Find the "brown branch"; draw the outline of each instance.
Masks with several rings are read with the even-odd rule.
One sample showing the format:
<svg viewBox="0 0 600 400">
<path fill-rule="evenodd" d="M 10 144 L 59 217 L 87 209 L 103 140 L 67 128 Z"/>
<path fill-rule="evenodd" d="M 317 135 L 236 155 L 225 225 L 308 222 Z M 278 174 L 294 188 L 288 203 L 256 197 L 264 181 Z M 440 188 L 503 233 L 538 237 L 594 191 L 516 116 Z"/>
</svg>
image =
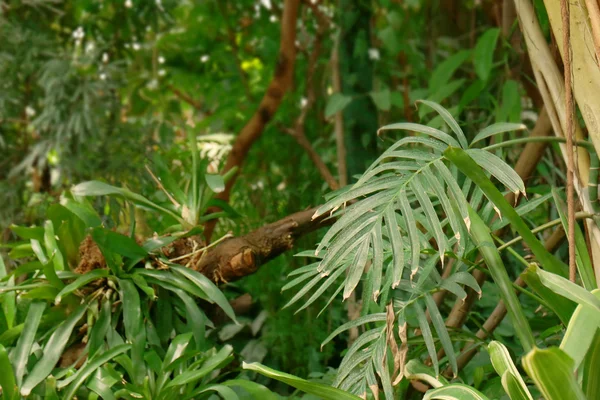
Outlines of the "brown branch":
<svg viewBox="0 0 600 400">
<path fill-rule="evenodd" d="M 294 128 L 290 129 L 284 129 L 284 131 L 290 134 L 307 153 L 323 178 L 332 190 L 337 190 L 340 186 L 327 166 L 306 136 L 305 129 L 305 121 L 309 111 L 312 109 L 316 101 L 316 97 L 314 83 L 314 76 L 318 61 L 322 48 L 322 44 L 324 37 L 330 27 L 326 24 L 326 20 L 322 14 L 316 14 L 318 23 L 318 29 L 313 42 L 313 48 L 309 56 L 306 78 L 306 104 L 304 104 L 299 115 L 294 124 Z M 319 9 L 315 7 L 313 11 Z"/>
<path fill-rule="evenodd" d="M 194 99 L 189 95 L 183 92 L 176 88 L 172 85 L 168 85 L 168 87 L 173 93 L 177 97 L 185 102 L 189 104 L 197 110 L 203 112 L 204 110 L 202 105 L 203 104 L 198 101 Z"/>
<path fill-rule="evenodd" d="M 330 224 L 333 220 L 326 215 L 313 220 L 311 219 L 317 208 L 312 208 L 293 214 L 283 219 L 259 228 L 243 236 L 225 240 L 206 252 L 192 268 L 202 273 L 217 284 L 234 281 L 256 272 L 260 266 L 293 247 L 296 239 L 323 226 Z"/>
<path fill-rule="evenodd" d="M 334 129 L 335 133 L 338 167 L 338 176 L 339 182 L 342 187 L 347 185 L 348 175 L 347 169 L 345 140 L 344 131 L 344 123 L 342 111 L 335 112 L 334 121 Z M 339 60 L 339 44 L 340 39 L 338 34 L 334 42 L 334 47 L 332 51 L 331 61 L 332 79 L 332 84 L 334 93 L 342 93 Z"/>
<path fill-rule="evenodd" d="M 300 0 L 285 0 L 283 14 L 281 22 L 281 33 L 279 54 L 273 78 L 256 112 L 241 130 L 233 144 L 232 149 L 227 158 L 223 172 L 242 166 L 253 143 L 261 137 L 265 127 L 272 118 L 279 107 L 285 94 L 290 88 L 293 82 L 294 68 L 296 57 L 296 45 L 295 47 L 297 18 Z M 225 202 L 229 200 L 231 190 L 239 174 L 239 170 L 227 183 L 225 189 L 218 197 Z M 217 221 L 215 218 L 206 224 L 204 234 L 209 241 Z"/>
<path fill-rule="evenodd" d="M 567 160 L 567 196 L 568 218 L 569 270 L 569 279 L 574 283 L 576 279 L 575 230 L 575 210 L 574 187 L 574 152 L 573 140 L 574 136 L 573 117 L 574 107 L 573 103 L 572 70 L 570 42 L 570 6 L 567 0 L 560 0 L 560 4 L 562 24 L 563 41 L 565 93 L 566 123 L 566 129 L 565 134 L 566 138 Z"/>
</svg>

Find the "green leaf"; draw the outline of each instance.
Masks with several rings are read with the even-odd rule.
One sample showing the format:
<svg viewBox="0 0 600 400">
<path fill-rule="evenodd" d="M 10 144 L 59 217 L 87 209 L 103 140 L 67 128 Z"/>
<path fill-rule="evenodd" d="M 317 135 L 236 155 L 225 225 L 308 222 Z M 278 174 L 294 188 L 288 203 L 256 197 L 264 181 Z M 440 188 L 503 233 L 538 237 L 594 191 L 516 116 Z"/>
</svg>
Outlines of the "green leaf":
<svg viewBox="0 0 600 400">
<path fill-rule="evenodd" d="M 142 206 L 172 217 L 182 223 L 183 221 L 180 216 L 171 211 L 152 202 L 144 197 L 129 190 L 115 187 L 105 183 L 97 181 L 88 181 L 77 185 L 72 188 L 71 191 L 75 196 L 102 196 L 106 195 L 111 196 L 120 196 L 132 202 L 137 205 Z"/>
<path fill-rule="evenodd" d="M 368 254 L 369 256 L 370 237 L 367 237 L 358 248 L 353 261 L 350 269 L 345 281 L 345 285 L 343 295 L 343 300 L 348 299 L 358 284 L 363 274 L 366 265 Z"/>
<path fill-rule="evenodd" d="M 435 399 L 450 400 L 487 400 L 488 398 L 482 393 L 468 385 L 455 383 L 427 391 L 422 400 L 431 400 Z"/>
<path fill-rule="evenodd" d="M 88 356 L 93 357 L 97 351 L 101 349 L 105 338 L 110 328 L 112 309 L 112 304 L 110 299 L 105 299 L 102 303 L 101 310 L 98 318 L 94 324 L 91 331 L 88 344 Z"/>
<path fill-rule="evenodd" d="M 450 135 L 440 130 L 434 128 L 419 124 L 404 122 L 397 123 L 386 125 L 378 129 L 378 135 L 381 131 L 390 130 L 405 130 L 425 134 L 441 141 L 449 146 L 460 147 L 459 143 Z M 391 147 L 372 164 L 377 165 L 387 157 L 389 153 L 400 146 L 395 144 Z M 364 176 L 355 186 L 364 181 Z M 432 103 L 432 102 L 421 101 L 427 104 Z M 374 168 L 372 166 L 368 169 Z"/>
<path fill-rule="evenodd" d="M 370 314 L 350 321 L 344 324 L 333 331 L 321 344 L 321 349 L 334 338 L 341 333 L 351 328 L 367 324 L 367 323 L 382 322 L 386 321 L 386 313 L 377 313 L 375 314 Z"/>
<path fill-rule="evenodd" d="M 600 376 L 600 330 L 596 330 L 592 343 L 584 360 L 583 367 L 583 373 L 582 386 L 585 392 L 587 399 L 596 399 L 600 398 L 600 381 L 597 376 Z"/>
<path fill-rule="evenodd" d="M 143 325 L 143 315 L 141 309 L 139 293 L 131 279 L 118 279 L 120 298 L 123 304 L 123 324 L 125 328 L 125 334 L 128 342 L 132 344 L 131 355 L 133 366 L 133 372 L 134 376 L 131 377 L 137 385 L 142 384 L 146 373 L 145 369 L 145 365 L 143 361 L 143 353 L 146 341 L 145 332 Z"/>
<path fill-rule="evenodd" d="M 225 345 L 221 350 L 211 357 L 197 370 L 186 371 L 177 376 L 166 385 L 165 389 L 171 388 L 187 384 L 192 382 L 196 382 L 216 369 L 232 360 L 231 354 L 234 349 L 229 345 Z"/>
<path fill-rule="evenodd" d="M 596 312 L 600 312 L 600 299 L 580 286 L 558 275 L 545 271 L 538 267 L 535 271 L 539 277 L 542 284 L 556 293 L 579 304 L 584 304 L 596 310 Z"/>
<path fill-rule="evenodd" d="M 473 62 L 477 76 L 483 81 L 487 81 L 491 72 L 493 65 L 494 54 L 500 31 L 498 28 L 493 28 L 486 31 L 478 40 L 475 47 L 473 55 Z"/>
<path fill-rule="evenodd" d="M 586 398 L 581 388 L 578 383 L 573 370 L 573 362 L 566 353 L 556 347 L 552 347 L 547 349 L 540 349 L 536 347 L 523 357 L 523 365 L 527 373 L 531 377 L 546 400 L 585 400 Z"/>
<path fill-rule="evenodd" d="M 265 376 L 285 383 L 302 391 L 313 395 L 325 400 L 359 400 L 359 397 L 344 391 L 320 383 L 312 382 L 305 380 L 289 374 L 274 370 L 259 363 L 249 363 L 243 362 L 242 368 L 245 369 L 255 371 Z"/>
<path fill-rule="evenodd" d="M 146 278 L 148 282 L 157 284 L 164 287 L 168 288 L 169 290 L 173 287 L 184 290 L 196 297 L 209 301 L 211 301 L 202 288 L 196 282 L 192 282 L 186 277 L 182 277 L 181 274 L 163 270 L 141 269 L 142 268 L 136 270 L 136 274 L 142 275 Z"/>
<path fill-rule="evenodd" d="M 56 379 L 55 377 L 51 375 L 45 381 L 45 394 L 44 399 L 51 400 L 61 400 L 58 395 L 57 390 L 56 392 L 57 387 L 56 383 Z"/>
<path fill-rule="evenodd" d="M 225 184 L 224 180 L 222 176 L 217 174 L 205 174 L 205 179 L 208 186 L 214 193 L 220 193 L 224 191 L 225 189 Z"/>
<path fill-rule="evenodd" d="M 560 349 L 564 351 L 574 362 L 574 369 L 578 368 L 585 358 L 591 345 L 595 335 L 600 327 L 600 312 L 597 310 L 585 304 L 579 304 L 574 312 L 572 316 L 560 345 Z M 600 290 L 596 289 L 591 293 L 600 300 Z"/>
<path fill-rule="evenodd" d="M 465 151 L 478 165 L 498 179 L 500 182 L 516 195 L 520 193 L 525 194 L 525 186 L 520 176 L 503 160 L 499 157 L 487 151 L 479 149 L 469 149 Z"/>
<path fill-rule="evenodd" d="M 370 92 L 369 94 L 378 109 L 384 111 L 389 111 L 391 107 L 391 98 L 390 89 L 386 88 L 382 90 L 377 92 Z"/>
<path fill-rule="evenodd" d="M 521 97 L 519 93 L 519 84 L 513 80 L 507 80 L 503 86 L 502 91 L 502 99 L 501 106 L 498 110 L 498 119 L 502 121 L 509 120 L 507 121 L 516 122 L 521 120 Z"/>
<path fill-rule="evenodd" d="M 217 392 L 222 399 L 227 400 L 239 400 L 239 398 L 234 390 L 226 386 L 222 385 L 211 385 L 207 386 L 202 386 L 198 389 L 194 391 L 184 398 L 184 400 L 193 399 L 197 398 L 200 394 L 212 391 Z"/>
<path fill-rule="evenodd" d="M 527 126 L 523 124 L 513 123 L 500 122 L 488 126 L 480 131 L 475 137 L 472 141 L 470 146 L 482 140 L 495 135 L 508 132 L 527 129 Z"/>
<path fill-rule="evenodd" d="M 457 148 L 450 148 L 443 153 L 446 157 L 460 169 L 460 171 L 473 181 L 495 205 L 500 211 L 504 219 L 508 218 L 513 226 L 524 239 L 525 243 L 529 246 L 541 265 L 551 272 L 559 274 L 565 270 L 566 266 L 554 256 L 547 251 L 523 220 L 477 164 L 465 151 Z"/>
<path fill-rule="evenodd" d="M 254 399 L 267 400 L 278 400 L 280 397 L 271 391 L 266 387 L 262 385 L 248 380 L 242 379 L 233 379 L 221 383 L 226 386 L 240 387 L 250 394 Z"/>
<path fill-rule="evenodd" d="M 425 382 L 434 388 L 438 388 L 448 384 L 448 382 L 442 375 L 434 377 L 435 373 L 432 368 L 424 365 L 420 362 L 414 359 L 407 362 L 404 369 L 404 374 L 407 379 L 412 380 L 420 380 Z"/>
<path fill-rule="evenodd" d="M 436 377 L 439 376 L 439 364 L 437 355 L 437 351 L 431 330 L 424 311 L 422 306 L 418 300 L 413 303 L 413 307 L 416 313 L 418 319 L 419 325 L 425 344 L 433 365 Z"/>
<path fill-rule="evenodd" d="M 65 209 L 66 208 L 78 217 L 84 222 L 86 227 L 93 228 L 101 226 L 102 222 L 100 218 L 92 207 L 87 204 L 81 203 L 68 199 L 67 198 L 64 204 Z"/>
<path fill-rule="evenodd" d="M 6 320 L 7 328 L 9 329 L 13 328 L 16 315 L 17 311 L 16 294 L 16 290 L 10 290 L 11 288 L 15 288 L 15 277 L 13 274 L 8 280 L 4 288 L 4 289 L 8 291 L 1 295 L 0 296 L 0 301 L 5 320 Z M 2 277 L 6 276 L 4 262 L 0 254 L 0 269 L 2 272 L 0 275 Z"/>
<path fill-rule="evenodd" d="M 42 357 L 35 365 L 32 370 L 27 376 L 21 389 L 21 395 L 26 397 L 31 393 L 32 389 L 48 377 L 60 358 L 78 321 L 82 318 L 87 308 L 85 305 L 81 305 L 71 313 L 65 321 L 60 324 L 56 330 L 50 337 L 44 348 Z"/>
<path fill-rule="evenodd" d="M 340 93 L 335 93 L 329 97 L 325 110 L 325 117 L 328 118 L 332 116 L 338 112 L 340 112 L 352 101 L 352 97 L 346 96 Z"/>
<path fill-rule="evenodd" d="M 106 250 L 134 260 L 140 260 L 147 256 L 149 253 L 132 238 L 104 228 L 99 227 L 92 230 L 92 236 L 94 240 L 102 250 Z"/>
<path fill-rule="evenodd" d="M 469 211 L 471 223 L 471 236 L 478 248 L 485 261 L 494 281 L 499 289 L 501 297 L 506 307 L 517 335 L 526 351 L 528 351 L 535 346 L 535 341 L 529 324 L 512 286 L 512 281 L 509 277 L 498 251 L 490 234 L 489 228 L 474 210 L 469 207 Z"/>
<path fill-rule="evenodd" d="M 521 278 L 526 282 L 529 287 L 533 289 L 536 294 L 541 297 L 549 308 L 557 315 L 564 325 L 568 325 L 570 319 L 576 307 L 576 303 L 573 302 L 555 293 L 555 292 L 543 285 L 537 273 L 539 268 L 536 264 L 532 264 L 521 274 Z"/>
<path fill-rule="evenodd" d="M 502 377 L 502 381 L 504 389 L 508 393 L 511 400 L 533 400 L 533 398 L 529 392 L 519 372 L 514 364 L 506 347 L 501 342 L 493 341 L 488 346 L 488 350 L 492 364 L 498 375 Z"/>
<path fill-rule="evenodd" d="M 132 347 L 128 343 L 115 347 L 102 353 L 99 353 L 90 360 L 76 373 L 75 377 L 63 398 L 64 399 L 69 400 L 73 398 L 77 390 L 89 376 L 101 366 L 119 355 L 127 351 Z"/>
<path fill-rule="evenodd" d="M 385 209 L 384 214 L 385 221 L 388 235 L 393 254 L 393 267 L 391 288 L 394 289 L 400 284 L 402 277 L 405 263 L 404 262 L 404 250 L 402 244 L 403 243 L 400 231 L 396 218 L 396 214 L 392 206 L 390 206 Z M 380 237 L 382 233 L 378 233 Z"/>
<path fill-rule="evenodd" d="M 455 377 L 458 373 L 458 369 L 456 356 L 452 342 L 442 316 L 431 294 L 427 293 L 425 295 L 425 303 L 431 317 L 432 323 L 437 333 L 438 337 L 447 356 Z"/>
<path fill-rule="evenodd" d="M 43 241 L 44 235 L 44 228 L 35 226 L 29 227 L 20 226 L 16 225 L 11 225 L 10 228 L 12 231 L 20 237 L 27 240 L 34 239 L 39 241 Z"/>
<path fill-rule="evenodd" d="M 105 269 L 95 269 L 79 277 L 74 281 L 63 288 L 57 295 L 55 299 L 55 304 L 60 304 L 63 297 L 77 290 L 91 282 L 100 279 L 107 277 L 109 273 L 109 271 Z"/>
<path fill-rule="evenodd" d="M 447 83 L 461 65 L 471 56 L 471 50 L 463 50 L 454 54 L 447 58 L 435 68 L 429 81 L 429 88 L 431 92 L 438 89 Z"/>
<path fill-rule="evenodd" d="M 11 356 L 15 370 L 15 374 L 17 385 L 21 385 L 23 376 L 26 369 L 28 360 L 43 313 L 46 308 L 46 302 L 34 301 L 30 305 L 24 325 L 23 330 L 17 342 L 16 347 Z"/>
<path fill-rule="evenodd" d="M 65 270 L 65 261 L 62 253 L 59 247 L 57 242 L 53 223 L 49 220 L 45 222 L 44 227 L 45 232 L 44 237 L 44 243 L 46 250 L 53 262 L 55 271 L 61 271 Z"/>
<path fill-rule="evenodd" d="M 437 103 L 431 101 L 425 100 L 420 100 L 416 103 L 422 103 L 432 108 L 437 112 L 456 135 L 460 143 L 461 147 L 466 149 L 468 147 L 468 143 L 466 137 L 464 133 L 457 122 L 450 113 L 449 111 Z"/>
<path fill-rule="evenodd" d="M 204 275 L 194 270 L 179 265 L 171 264 L 170 268 L 186 278 L 199 287 L 206 295 L 209 301 L 217 304 L 225 313 L 225 314 L 235 322 L 238 323 L 236 319 L 235 314 L 229 302 L 223 293 L 219 290 L 217 286 Z"/>
<path fill-rule="evenodd" d="M 7 351 L 5 347 L 0 344 L 0 387 L 1 387 L 3 396 L 8 400 L 16 399 L 17 387 L 15 379 L 15 375 L 9 359 Z"/>
</svg>

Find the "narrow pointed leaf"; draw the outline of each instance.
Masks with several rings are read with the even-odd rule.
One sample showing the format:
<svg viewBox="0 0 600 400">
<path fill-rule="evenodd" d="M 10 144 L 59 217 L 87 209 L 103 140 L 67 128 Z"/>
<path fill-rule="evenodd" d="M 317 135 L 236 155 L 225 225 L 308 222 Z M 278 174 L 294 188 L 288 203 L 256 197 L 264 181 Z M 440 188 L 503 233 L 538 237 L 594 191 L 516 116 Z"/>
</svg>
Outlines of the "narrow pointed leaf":
<svg viewBox="0 0 600 400">
<path fill-rule="evenodd" d="M 33 301 L 30 305 L 22 332 L 17 342 L 16 347 L 12 354 L 12 359 L 15 371 L 15 376 L 17 385 L 21 385 L 31 351 L 35 338 L 43 313 L 46 308 L 46 302 Z"/>
<path fill-rule="evenodd" d="M 265 376 L 285 383 L 302 391 L 319 397 L 325 400 L 359 400 L 359 397 L 332 387 L 319 383 L 307 381 L 298 377 L 275 370 L 258 363 L 249 363 L 243 362 L 242 367 L 245 369 L 255 371 Z"/>
<path fill-rule="evenodd" d="M 413 307 L 416 312 L 417 318 L 419 322 L 419 327 L 433 365 L 436 377 L 440 376 L 439 375 L 439 364 L 437 356 L 437 351 L 431 330 L 424 311 L 420 302 L 418 300 L 413 303 Z"/>
<path fill-rule="evenodd" d="M 86 306 L 82 305 L 73 311 L 65 321 L 60 324 L 56 330 L 50 337 L 44 348 L 43 354 L 41 358 L 35 365 L 32 370 L 27 376 L 21 388 L 21 395 L 27 396 L 31 393 L 32 389 L 48 377 L 60 358 L 78 321 L 82 318 L 86 310 Z"/>
<path fill-rule="evenodd" d="M 458 372 L 457 361 L 455 351 L 447 329 L 442 316 L 432 296 L 428 292 L 425 295 L 425 303 L 431 317 L 432 323 L 438 335 L 438 337 L 447 356 L 454 375 L 456 376 Z"/>
<path fill-rule="evenodd" d="M 101 366 L 114 358 L 130 349 L 131 345 L 127 344 L 123 344 L 101 353 L 99 353 L 88 362 L 76 373 L 76 377 L 72 382 L 63 398 L 66 400 L 70 400 L 74 397 L 76 392 L 86 379 Z"/>
<path fill-rule="evenodd" d="M 463 384 L 453 383 L 445 386 L 427 391 L 422 400 L 432 400 L 436 399 L 447 400 L 486 400 L 489 398 L 474 388 Z"/>
<path fill-rule="evenodd" d="M 432 108 L 437 112 L 456 135 L 460 143 L 460 147 L 465 149 L 468 147 L 468 143 L 466 137 L 464 133 L 457 122 L 452 116 L 449 111 L 436 102 L 425 100 L 420 100 L 416 103 L 422 103 Z M 446 144 L 457 147 L 456 145 L 449 143 Z"/>
<path fill-rule="evenodd" d="M 522 362 L 527 374 L 531 377 L 546 400 L 585 400 L 586 398 L 581 388 L 578 383 L 573 370 L 573 362 L 566 353 L 559 349 L 554 347 L 546 349 L 540 349 L 536 347 L 525 355 Z"/>
<path fill-rule="evenodd" d="M 494 135 L 514 131 L 527 129 L 526 125 L 522 124 L 513 123 L 500 122 L 488 126 L 480 131 L 471 142 L 471 146 L 476 143 L 484 139 Z"/>
<path fill-rule="evenodd" d="M 501 342 L 493 341 L 488 345 L 488 350 L 492 364 L 498 375 L 502 377 L 504 389 L 505 389 L 511 398 L 511 400 L 533 400 L 533 398 L 529 392 L 518 370 L 514 364 L 506 347 Z M 504 378 L 508 374 L 513 378 Z"/>
</svg>

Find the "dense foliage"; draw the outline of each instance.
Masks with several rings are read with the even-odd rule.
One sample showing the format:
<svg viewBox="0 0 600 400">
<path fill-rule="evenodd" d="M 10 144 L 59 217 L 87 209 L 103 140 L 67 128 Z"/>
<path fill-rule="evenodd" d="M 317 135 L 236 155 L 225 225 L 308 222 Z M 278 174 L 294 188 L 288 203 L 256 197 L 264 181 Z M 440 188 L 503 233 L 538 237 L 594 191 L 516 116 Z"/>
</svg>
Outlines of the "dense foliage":
<svg viewBox="0 0 600 400">
<path fill-rule="evenodd" d="M 366 0 L 114 1 L 0 0 L 0 207 L 0 398 L 205 399 L 316 399 L 597 399 L 600 359 L 600 211 L 597 151 L 600 147 L 600 11 L 593 1 L 511 0 L 474 2 Z M 576 108 L 567 109 L 572 90 Z M 562 24 L 571 21 L 566 37 Z"/>
</svg>

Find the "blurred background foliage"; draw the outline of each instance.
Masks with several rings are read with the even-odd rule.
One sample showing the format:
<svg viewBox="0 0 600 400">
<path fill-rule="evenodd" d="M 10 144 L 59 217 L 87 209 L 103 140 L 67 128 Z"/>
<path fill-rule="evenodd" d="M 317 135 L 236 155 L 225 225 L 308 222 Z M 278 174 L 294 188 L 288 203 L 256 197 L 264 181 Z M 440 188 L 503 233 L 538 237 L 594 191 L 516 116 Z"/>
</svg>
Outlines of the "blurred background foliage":
<svg viewBox="0 0 600 400">
<path fill-rule="evenodd" d="M 191 156 L 185 140 L 189 132 L 197 137 L 199 148 L 218 172 L 237 134 L 254 113 L 276 70 L 283 4 L 278 0 L 202 1 L 176 0 L 10 0 L 0 2 L 0 223 L 4 243 L 16 239 L 8 228 L 12 224 L 30 225 L 42 222 L 48 206 L 75 183 L 95 179 L 130 189 L 158 202 L 166 199 L 144 168 L 156 153 L 175 168 Z M 362 172 L 388 143 L 374 134 L 378 127 L 390 122 L 431 120 L 427 110 L 413 108 L 416 99 L 430 99 L 446 106 L 469 133 L 495 122 L 523 122 L 532 127 L 540 106 L 522 43 L 510 39 L 518 28 L 515 20 L 503 28 L 498 1 L 408 0 L 306 0 L 300 8 L 295 45 L 298 49 L 293 86 L 259 140 L 252 147 L 232 193 L 230 204 L 242 217 L 220 221 L 215 238 L 231 231 L 236 236 L 320 203 L 329 188 L 308 155 L 289 132 L 308 103 L 307 92 L 314 92 L 314 102 L 306 114 L 305 135 L 339 183 L 334 114 L 343 113 L 349 179 Z M 326 300 L 319 300 L 302 313 L 280 308 L 294 293 L 280 293 L 289 273 L 305 263 L 288 252 L 263 266 L 256 274 L 223 287 L 229 299 L 248 292 L 254 302 L 251 311 L 239 318 L 255 327 L 223 335 L 239 351 L 246 349 L 248 358 L 302 377 L 338 366 L 345 340 L 319 351 L 320 343 L 348 318 L 345 305 L 337 302 L 317 318 Z M 547 152 L 527 190 L 534 192 L 562 180 L 557 157 Z M 466 329 L 476 329 L 498 300 L 492 288 L 484 288 L 485 296 L 470 315 Z M 148 237 L 162 225 L 151 213 L 137 212 L 138 233 Z M 337 41 L 341 92 L 335 90 L 332 56 Z M 312 248 L 323 232 L 316 232 L 296 242 L 299 250 Z M 549 24 L 541 1 L 535 2 L 544 31 L 549 38 Z M 514 334 L 509 325 L 495 332 L 509 343 Z M 93 204 L 107 215 L 116 210 L 99 199 Z M 505 150 L 505 157 L 510 164 L 519 153 Z M 550 211 L 540 208 L 539 217 L 545 221 Z M 316 45 L 321 47 L 315 61 L 310 58 Z M 442 120 L 434 118 L 430 126 L 442 126 Z"/>
</svg>

